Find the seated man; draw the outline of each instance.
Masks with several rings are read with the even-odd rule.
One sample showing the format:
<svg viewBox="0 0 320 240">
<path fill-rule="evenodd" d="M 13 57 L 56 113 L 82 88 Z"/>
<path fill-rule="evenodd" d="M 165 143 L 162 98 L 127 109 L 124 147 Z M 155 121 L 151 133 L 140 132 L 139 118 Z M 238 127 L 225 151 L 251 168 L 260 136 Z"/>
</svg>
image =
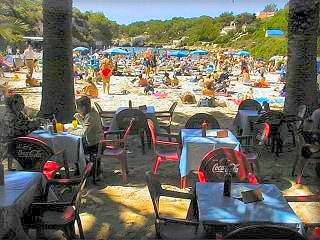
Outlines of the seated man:
<svg viewBox="0 0 320 240">
<path fill-rule="evenodd" d="M 104 134 L 101 119 L 98 113 L 95 109 L 91 107 L 91 101 L 89 97 L 84 96 L 76 100 L 77 109 L 78 113 L 74 116 L 83 127 L 83 128 L 75 131 L 72 133 L 81 136 L 85 137 L 84 148 L 85 154 L 89 154 L 90 152 L 98 150 L 98 146 L 100 139 L 102 139 Z M 98 160 L 98 176 L 100 172 L 100 163 Z"/>
<path fill-rule="evenodd" d="M 5 99 L 6 111 L 1 115 L 0 122 L 0 153 L 1 157 L 6 156 L 7 148 L 7 142 L 17 137 L 29 135 L 33 131 L 40 128 L 40 127 L 45 121 L 44 119 L 38 118 L 31 119 L 24 110 L 25 108 L 24 101 L 22 96 L 18 94 L 10 96 Z"/>
</svg>

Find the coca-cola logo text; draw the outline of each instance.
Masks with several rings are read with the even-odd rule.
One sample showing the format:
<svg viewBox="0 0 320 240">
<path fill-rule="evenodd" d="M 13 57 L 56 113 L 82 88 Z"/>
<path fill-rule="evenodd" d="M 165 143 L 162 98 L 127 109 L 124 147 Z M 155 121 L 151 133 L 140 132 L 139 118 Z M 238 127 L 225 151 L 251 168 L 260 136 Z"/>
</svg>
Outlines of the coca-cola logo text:
<svg viewBox="0 0 320 240">
<path fill-rule="evenodd" d="M 225 172 L 225 168 L 226 166 L 219 162 L 215 162 L 212 167 L 212 172 L 215 173 L 223 173 Z M 229 163 L 228 166 L 231 167 L 231 171 L 234 173 L 238 173 L 240 164 Z"/>
</svg>

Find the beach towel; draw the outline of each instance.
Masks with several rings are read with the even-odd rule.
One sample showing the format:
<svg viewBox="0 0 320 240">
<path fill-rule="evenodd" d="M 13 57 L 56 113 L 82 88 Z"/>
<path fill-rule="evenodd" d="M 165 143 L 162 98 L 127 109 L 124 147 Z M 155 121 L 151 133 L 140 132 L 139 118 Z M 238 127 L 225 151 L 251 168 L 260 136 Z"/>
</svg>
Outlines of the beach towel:
<svg viewBox="0 0 320 240">
<path fill-rule="evenodd" d="M 163 93 L 159 92 L 157 92 L 151 95 L 155 97 L 158 99 L 163 99 L 168 97 L 168 93 L 164 92 Z"/>
</svg>

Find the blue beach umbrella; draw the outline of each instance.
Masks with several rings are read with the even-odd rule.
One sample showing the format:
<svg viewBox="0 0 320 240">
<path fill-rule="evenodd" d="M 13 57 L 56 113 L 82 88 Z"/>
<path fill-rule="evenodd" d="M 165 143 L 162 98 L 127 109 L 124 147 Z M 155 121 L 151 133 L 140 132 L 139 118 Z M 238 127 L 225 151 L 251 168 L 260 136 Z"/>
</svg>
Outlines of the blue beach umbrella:
<svg viewBox="0 0 320 240">
<path fill-rule="evenodd" d="M 242 56 L 250 56 L 250 53 L 248 51 L 242 50 L 238 52 L 237 55 Z"/>
<path fill-rule="evenodd" d="M 103 54 L 116 55 L 128 55 L 129 53 L 129 52 L 124 50 L 120 48 L 111 48 L 109 49 L 108 49 L 104 51 L 103 50 Z"/>
<path fill-rule="evenodd" d="M 188 55 L 189 54 L 185 51 L 184 51 L 178 50 L 180 51 L 173 51 L 168 54 L 171 56 L 180 58 L 181 57 L 187 57 Z"/>
<path fill-rule="evenodd" d="M 88 52 L 91 50 L 85 47 L 77 47 L 73 49 L 73 51 L 82 52 Z"/>
<path fill-rule="evenodd" d="M 208 53 L 208 51 L 202 50 L 197 50 L 193 51 L 189 54 L 192 55 L 207 55 Z"/>
</svg>

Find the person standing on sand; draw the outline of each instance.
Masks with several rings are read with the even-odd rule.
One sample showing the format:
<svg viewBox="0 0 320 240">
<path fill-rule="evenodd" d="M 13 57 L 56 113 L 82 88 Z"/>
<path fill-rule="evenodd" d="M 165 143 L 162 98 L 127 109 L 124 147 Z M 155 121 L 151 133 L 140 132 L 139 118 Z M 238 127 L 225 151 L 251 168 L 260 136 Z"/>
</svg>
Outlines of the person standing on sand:
<svg viewBox="0 0 320 240">
<path fill-rule="evenodd" d="M 111 79 L 113 69 L 111 60 L 107 58 L 105 58 L 101 61 L 100 70 L 100 74 L 102 78 L 103 82 L 103 90 L 105 94 L 109 94 L 110 92 L 110 77 Z"/>
<path fill-rule="evenodd" d="M 28 44 L 28 47 L 25 49 L 24 54 L 24 58 L 25 64 L 28 70 L 27 79 L 32 79 L 32 77 L 34 69 L 34 62 L 36 58 L 35 54 L 32 48 L 31 44 Z"/>
</svg>

